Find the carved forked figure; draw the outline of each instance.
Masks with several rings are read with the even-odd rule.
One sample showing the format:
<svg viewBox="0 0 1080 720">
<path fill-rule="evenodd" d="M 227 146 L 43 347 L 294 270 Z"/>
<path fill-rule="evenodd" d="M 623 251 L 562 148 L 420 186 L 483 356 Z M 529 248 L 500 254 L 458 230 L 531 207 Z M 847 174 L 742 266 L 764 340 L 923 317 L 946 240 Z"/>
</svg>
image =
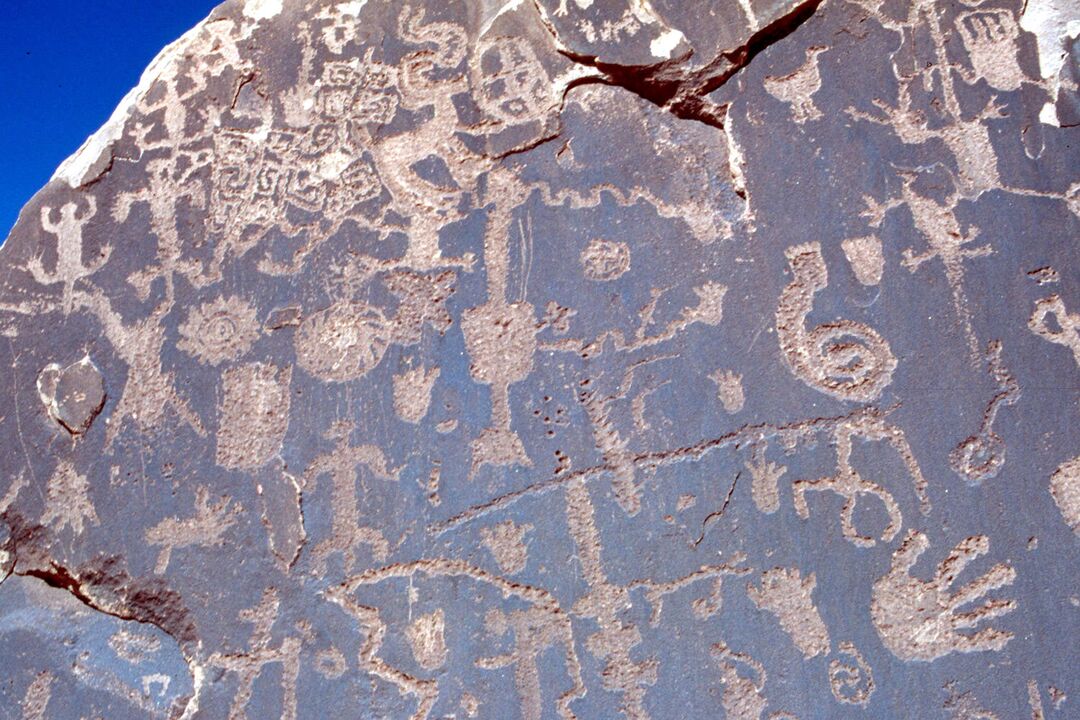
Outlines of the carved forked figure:
<svg viewBox="0 0 1080 720">
<path fill-rule="evenodd" d="M 235 653 L 214 653 L 208 660 L 208 664 L 225 672 L 235 673 L 240 679 L 229 711 L 228 720 L 247 720 L 247 707 L 252 697 L 256 681 L 268 664 L 281 664 L 282 705 L 280 719 L 285 720 L 296 720 L 298 707 L 296 690 L 300 671 L 300 654 L 302 650 L 302 640 L 295 636 L 285 638 L 279 646 L 271 648 L 272 630 L 279 616 L 280 602 L 277 590 L 266 588 L 258 605 L 240 611 L 239 619 L 254 626 L 247 651 Z"/>
<path fill-rule="evenodd" d="M 781 295 L 776 313 L 776 326 L 783 357 L 790 370 L 805 383 L 815 389 L 843 400 L 866 402 L 876 399 L 891 381 L 897 362 L 887 342 L 873 329 L 857 321 L 841 320 L 821 324 L 807 331 L 805 322 L 813 307 L 814 295 L 828 286 L 828 275 L 819 242 L 790 246 L 785 253 L 794 276 Z"/>
<path fill-rule="evenodd" d="M 973 602 L 995 589 L 1012 584 L 1016 576 L 1015 569 L 1004 563 L 995 564 L 988 572 L 953 592 L 949 591 L 957 577 L 971 561 L 989 551 L 989 539 L 985 536 L 972 536 L 960 542 L 938 566 L 933 579 L 925 581 L 909 574 L 917 559 L 930 547 L 926 534 L 912 530 L 893 556 L 890 570 L 874 583 L 871 614 L 875 628 L 887 648 L 900 660 L 928 662 L 955 652 L 963 653 L 1002 649 L 1013 638 L 1013 633 L 987 627 L 970 634 L 961 634 L 981 622 L 1013 611 L 1017 605 L 1015 600 L 992 599 L 967 612 L 959 612 L 960 608 Z"/>
<path fill-rule="evenodd" d="M 378 447 L 371 445 L 351 446 L 349 439 L 353 426 L 346 421 L 336 421 L 325 434 L 325 438 L 338 441 L 333 450 L 315 459 L 303 474 L 302 487 L 312 491 L 320 476 L 329 475 L 332 481 L 332 507 L 333 515 L 331 536 L 317 544 L 312 552 L 315 574 L 325 574 L 328 556 L 338 552 L 344 555 L 344 572 L 351 573 L 356 562 L 355 547 L 360 544 L 368 545 L 377 561 L 385 560 L 389 553 L 389 544 L 377 529 L 360 526 L 356 487 L 359 466 L 363 465 L 379 479 L 397 481 L 399 470 L 388 470 L 386 458 Z"/>
<path fill-rule="evenodd" d="M 541 720 L 543 709 L 538 661 L 548 647 L 564 647 L 567 669 L 573 682 L 573 688 L 560 696 L 557 704 L 559 716 L 565 720 L 573 720 L 577 717 L 570 707 L 570 701 L 583 695 L 585 690 L 574 648 L 574 639 L 569 617 L 544 606 L 537 605 L 532 607 L 507 613 L 497 609 L 490 610 L 485 617 L 485 629 L 496 637 L 512 632 L 514 637 L 514 647 L 510 654 L 480 659 L 475 665 L 484 669 L 498 669 L 514 666 L 514 679 L 521 703 L 522 717 L 526 720 Z"/>
<path fill-rule="evenodd" d="M 879 485 L 864 479 L 851 465 L 852 438 L 882 439 L 887 437 L 872 419 L 870 422 L 844 422 L 835 429 L 833 441 L 836 450 L 837 470 L 834 475 L 814 480 L 798 480 L 793 483 L 793 502 L 799 518 L 808 519 L 809 511 L 805 496 L 808 491 L 832 491 L 846 499 L 841 511 L 841 524 L 844 537 L 859 547 L 872 547 L 876 542 L 874 538 L 859 534 L 855 527 L 854 517 L 856 505 L 861 495 L 876 496 L 882 502 L 890 520 L 879 539 L 889 543 L 902 526 L 902 516 L 899 507 L 891 494 Z M 915 476 L 917 489 L 921 475 Z"/>
<path fill-rule="evenodd" d="M 112 248 L 108 245 L 102 245 L 98 261 L 88 264 L 83 263 L 83 228 L 96 213 L 97 207 L 95 197 L 87 195 L 88 208 L 80 215 L 76 203 L 67 203 L 60 207 L 60 222 L 53 221 L 54 208 L 42 205 L 40 213 L 42 229 L 57 236 L 57 256 L 55 268 L 51 273 L 45 270 L 40 257 L 30 258 L 27 268 L 37 282 L 44 285 L 63 282 L 63 311 L 66 316 L 74 307 L 74 286 L 77 281 L 94 273 L 106 264 L 110 257 Z"/>
</svg>

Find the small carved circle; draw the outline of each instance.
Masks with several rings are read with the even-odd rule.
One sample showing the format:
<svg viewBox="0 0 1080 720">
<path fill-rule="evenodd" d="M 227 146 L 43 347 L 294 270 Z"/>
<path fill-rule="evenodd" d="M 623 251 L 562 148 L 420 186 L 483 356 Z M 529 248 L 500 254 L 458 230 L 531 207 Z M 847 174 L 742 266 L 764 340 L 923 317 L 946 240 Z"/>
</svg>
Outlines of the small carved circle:
<svg viewBox="0 0 1080 720">
<path fill-rule="evenodd" d="M 629 270 L 631 258 L 629 246 L 625 243 L 594 238 L 582 252 L 580 257 L 585 276 L 590 280 L 599 281 L 610 281 L 616 279 L 624 274 Z"/>
<path fill-rule="evenodd" d="M 186 321 L 178 328 L 181 338 L 176 347 L 203 363 L 214 365 L 239 358 L 249 350 L 259 335 L 255 308 L 239 297 L 217 298 L 192 309 Z"/>
</svg>

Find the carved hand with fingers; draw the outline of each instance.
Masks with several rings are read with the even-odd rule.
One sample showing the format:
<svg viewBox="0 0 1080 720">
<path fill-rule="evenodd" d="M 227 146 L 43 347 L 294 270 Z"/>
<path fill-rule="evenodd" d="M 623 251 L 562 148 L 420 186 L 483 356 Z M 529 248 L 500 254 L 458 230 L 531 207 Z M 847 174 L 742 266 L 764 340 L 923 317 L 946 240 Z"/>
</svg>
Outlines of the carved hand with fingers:
<svg viewBox="0 0 1080 720">
<path fill-rule="evenodd" d="M 954 591 L 949 591 L 957 577 L 972 560 L 989 551 L 989 539 L 985 536 L 972 536 L 960 542 L 939 565 L 932 580 L 926 581 L 910 575 L 910 570 L 929 545 L 926 534 L 912 530 L 893 556 L 891 569 L 874 584 L 871 613 L 874 625 L 885 646 L 897 657 L 906 661 L 931 661 L 954 652 L 973 652 L 1002 649 L 1013 637 L 1012 633 L 987 627 L 969 634 L 961 634 L 985 620 L 1009 613 L 1016 608 L 1015 600 L 990 599 L 971 611 L 959 612 L 962 607 L 980 599 L 990 591 L 1013 583 L 1016 573 L 1011 566 L 1000 562 L 978 578 Z"/>
</svg>

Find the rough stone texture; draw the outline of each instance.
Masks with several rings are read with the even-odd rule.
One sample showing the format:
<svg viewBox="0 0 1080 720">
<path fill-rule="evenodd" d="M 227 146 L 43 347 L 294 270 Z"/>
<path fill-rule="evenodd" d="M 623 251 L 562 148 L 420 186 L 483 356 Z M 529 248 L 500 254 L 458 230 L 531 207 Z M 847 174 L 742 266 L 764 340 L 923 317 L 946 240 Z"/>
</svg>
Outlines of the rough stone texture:
<svg viewBox="0 0 1080 720">
<path fill-rule="evenodd" d="M 1068 0 L 762 0 L 542 0 L 427 2 L 230 1 L 161 55 L 114 116 L 26 207 L 0 258 L 0 716 L 15 718 L 500 718 L 1077 718 L 1080 699 L 1080 181 L 1077 4 Z"/>
</svg>

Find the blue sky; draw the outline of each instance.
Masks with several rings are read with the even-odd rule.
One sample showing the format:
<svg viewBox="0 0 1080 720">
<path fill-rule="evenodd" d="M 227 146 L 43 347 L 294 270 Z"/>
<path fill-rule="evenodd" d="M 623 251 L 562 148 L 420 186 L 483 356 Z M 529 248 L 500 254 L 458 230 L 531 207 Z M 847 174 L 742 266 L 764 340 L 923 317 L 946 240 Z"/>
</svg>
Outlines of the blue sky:
<svg viewBox="0 0 1080 720">
<path fill-rule="evenodd" d="M 3 0 L 0 9 L 0 209 L 0 242 L 6 237 L 22 206 L 48 181 L 56 167 L 106 121 L 122 97 L 137 84 L 140 74 L 158 52 L 210 13 L 219 0 Z"/>
</svg>

